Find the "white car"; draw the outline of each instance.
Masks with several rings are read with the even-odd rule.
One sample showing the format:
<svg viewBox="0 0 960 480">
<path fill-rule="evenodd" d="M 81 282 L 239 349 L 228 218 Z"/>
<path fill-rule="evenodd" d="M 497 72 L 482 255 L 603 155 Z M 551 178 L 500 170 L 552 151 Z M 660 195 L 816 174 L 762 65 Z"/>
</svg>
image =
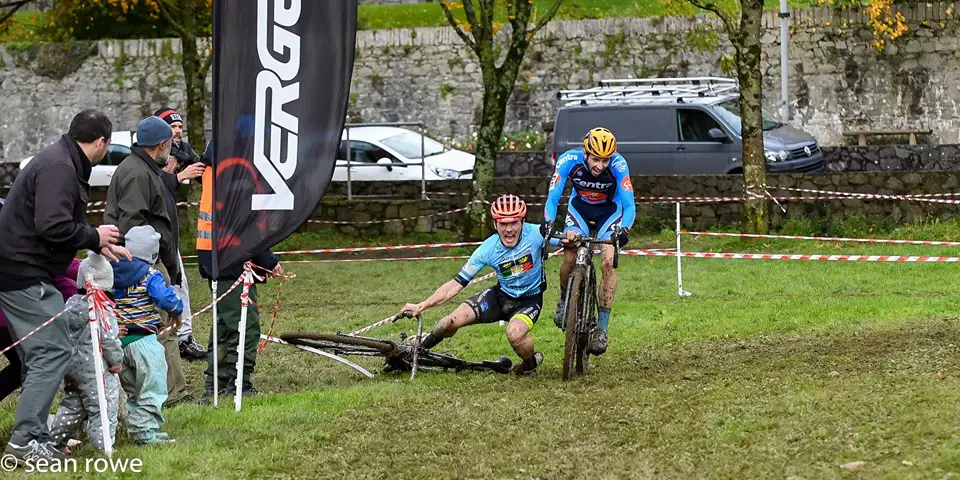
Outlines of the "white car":
<svg viewBox="0 0 960 480">
<path fill-rule="evenodd" d="M 354 127 L 349 130 L 352 162 L 350 169 L 351 181 L 378 181 L 419 180 L 425 172 L 425 180 L 471 179 L 475 160 L 474 155 L 445 147 L 440 143 L 428 137 L 423 136 L 423 148 L 426 160 L 426 170 L 422 173 L 420 164 L 421 150 L 421 134 L 397 127 Z M 136 141 L 136 132 L 126 131 L 113 132 L 107 155 L 99 165 L 93 167 L 89 184 L 93 187 L 108 187 L 117 165 L 132 153 L 130 146 Z M 346 143 L 347 133 L 344 130 L 332 181 L 347 181 Z M 24 168 L 32 157 L 20 162 L 20 169 Z"/>
<path fill-rule="evenodd" d="M 350 181 L 378 181 L 419 180 L 423 177 L 427 180 L 472 179 L 475 157 L 470 153 L 448 148 L 435 140 L 414 131 L 395 127 L 351 127 L 349 131 L 350 154 L 351 158 L 350 173 Z M 332 181 L 347 181 L 347 132 L 344 130 Z M 425 168 L 420 165 L 422 150 Z"/>
<path fill-rule="evenodd" d="M 92 168 L 89 182 L 92 187 L 108 187 L 115 170 L 119 163 L 132 153 L 131 146 L 136 140 L 136 133 L 129 131 L 112 132 L 111 142 L 108 147 L 108 152 L 102 162 Z M 32 156 L 20 162 L 19 168 L 22 170 L 33 157 Z"/>
</svg>

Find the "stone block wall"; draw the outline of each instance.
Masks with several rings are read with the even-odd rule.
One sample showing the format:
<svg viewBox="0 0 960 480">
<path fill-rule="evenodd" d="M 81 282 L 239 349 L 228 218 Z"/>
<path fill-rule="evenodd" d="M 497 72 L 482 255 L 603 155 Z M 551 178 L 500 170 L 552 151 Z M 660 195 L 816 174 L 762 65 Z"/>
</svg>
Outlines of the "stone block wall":
<svg viewBox="0 0 960 480">
<path fill-rule="evenodd" d="M 790 47 L 790 104 L 794 114 L 791 123 L 811 133 L 825 146 L 847 144 L 841 132 L 854 128 L 928 128 L 935 132 L 925 143 L 960 143 L 960 89 L 960 24 L 949 3 L 899 5 L 911 30 L 880 54 L 871 44 L 872 34 L 861 11 L 814 8 L 793 11 Z M 179 60 L 181 46 L 177 39 L 161 40 L 110 41 L 88 44 L 0 48 L 0 110 L 6 113 L 0 121 L 0 158 L 18 161 L 58 138 L 76 112 L 93 104 L 107 111 L 118 130 L 128 130 L 161 105 L 170 105 L 184 112 L 185 92 Z M 712 19 L 706 15 L 695 19 L 627 18 L 553 22 L 542 30 L 527 54 L 507 112 L 506 127 L 509 131 L 538 130 L 545 121 L 554 120 L 559 104 L 554 95 L 560 89 L 591 87 L 604 78 L 704 75 L 722 75 L 721 56 L 731 51 L 729 44 L 709 53 L 694 50 L 684 41 L 687 32 Z M 350 121 L 424 121 L 435 135 L 465 137 L 477 129 L 482 92 L 478 64 L 451 28 L 420 28 L 403 30 L 359 31 L 348 116 Z M 771 113 L 780 110 L 779 20 L 773 11 L 763 17 L 764 104 Z M 207 119 L 186 119 L 210 127 L 209 110 Z"/>
</svg>

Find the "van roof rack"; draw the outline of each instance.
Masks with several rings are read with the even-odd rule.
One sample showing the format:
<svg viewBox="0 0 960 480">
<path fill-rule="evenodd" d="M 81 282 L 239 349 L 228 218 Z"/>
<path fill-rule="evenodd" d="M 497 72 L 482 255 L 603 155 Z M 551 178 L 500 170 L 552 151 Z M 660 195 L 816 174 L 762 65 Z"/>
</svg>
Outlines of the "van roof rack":
<svg viewBox="0 0 960 480">
<path fill-rule="evenodd" d="M 734 94 L 740 92 L 737 80 L 729 78 L 715 77 L 687 77 L 683 78 L 616 79 L 606 79 L 598 81 L 598 86 L 590 89 L 562 90 L 557 93 L 557 99 L 573 102 L 578 102 L 582 105 L 586 105 L 588 101 L 605 101 L 609 102 L 636 101 L 644 100 L 662 102 L 668 99 L 675 100 L 682 103 L 685 99 L 692 99 Z"/>
</svg>

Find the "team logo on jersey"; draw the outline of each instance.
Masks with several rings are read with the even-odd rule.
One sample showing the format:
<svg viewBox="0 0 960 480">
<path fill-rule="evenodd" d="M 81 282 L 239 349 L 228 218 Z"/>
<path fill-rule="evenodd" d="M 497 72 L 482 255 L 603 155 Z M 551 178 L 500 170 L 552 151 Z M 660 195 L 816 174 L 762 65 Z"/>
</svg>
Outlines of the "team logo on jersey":
<svg viewBox="0 0 960 480">
<path fill-rule="evenodd" d="M 624 191 L 633 192 L 633 188 L 631 180 L 629 176 L 624 178 L 621 182 L 621 187 Z"/>
<path fill-rule="evenodd" d="M 573 217 L 568 215 L 565 220 L 565 225 L 570 227 L 575 226 L 575 220 L 572 218 Z"/>
<path fill-rule="evenodd" d="M 625 161 L 617 161 L 612 164 L 612 165 L 618 172 L 622 173 L 626 171 L 627 169 L 627 165 Z"/>
<path fill-rule="evenodd" d="M 555 172 L 551 180 L 549 187 L 552 190 L 558 183 L 560 179 L 560 177 L 559 173 Z"/>
<path fill-rule="evenodd" d="M 580 193 L 581 198 L 589 203 L 597 203 L 605 201 L 608 197 L 607 194 L 602 192 L 585 191 Z"/>
<path fill-rule="evenodd" d="M 520 274 L 533 268 L 532 256 L 528 254 L 514 261 L 502 262 L 499 266 L 500 272 L 505 279 Z"/>
<path fill-rule="evenodd" d="M 578 178 L 583 176 L 583 170 L 581 169 L 577 171 L 575 176 L 578 177 Z"/>
</svg>

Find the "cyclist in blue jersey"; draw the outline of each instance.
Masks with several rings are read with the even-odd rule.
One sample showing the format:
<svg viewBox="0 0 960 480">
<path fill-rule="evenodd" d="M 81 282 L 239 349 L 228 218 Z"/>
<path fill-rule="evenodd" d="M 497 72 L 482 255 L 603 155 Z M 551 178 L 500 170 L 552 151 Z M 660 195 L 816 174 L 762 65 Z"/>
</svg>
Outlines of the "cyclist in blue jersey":
<svg viewBox="0 0 960 480">
<path fill-rule="evenodd" d="M 584 148 L 569 150 L 558 158 L 545 206 L 545 223 L 550 224 L 556 220 L 558 204 L 569 177 L 573 188 L 567 208 L 563 242 L 565 246 L 564 260 L 560 273 L 560 297 L 554 319 L 558 327 L 563 328 L 564 304 L 568 279 L 576 261 L 576 238 L 591 235 L 607 241 L 617 235 L 621 248 L 628 242 L 628 231 L 633 225 L 636 214 L 634 195 L 627 162 L 617 151 L 616 139 L 610 130 L 600 127 L 591 130 L 584 136 Z M 616 272 L 613 266 L 614 250 L 613 245 L 603 245 L 601 255 L 602 279 L 598 296 L 599 306 L 598 331 L 594 333 L 589 350 L 594 356 L 606 352 L 608 324 L 617 284 Z"/>
<path fill-rule="evenodd" d="M 543 293 L 546 287 L 542 253 L 545 246 L 545 226 L 525 223 L 526 203 L 514 195 L 503 195 L 491 205 L 491 214 L 495 222 L 497 233 L 486 239 L 474 252 L 455 278 L 442 285 L 427 299 L 419 303 L 408 303 L 400 310 L 415 316 L 428 309 L 445 303 L 461 292 L 486 265 L 492 267 L 498 278 L 497 285 L 482 291 L 467 299 L 451 314 L 441 319 L 433 330 L 423 339 L 421 346 L 427 349 L 432 348 L 445 338 L 453 336 L 459 328 L 478 323 L 491 323 L 503 320 L 509 321 L 506 331 L 507 339 L 522 362 L 514 367 L 514 373 L 521 375 L 534 373 L 543 359 L 543 353 L 535 351 L 533 340 L 528 334 L 538 319 L 543 306 Z"/>
</svg>

